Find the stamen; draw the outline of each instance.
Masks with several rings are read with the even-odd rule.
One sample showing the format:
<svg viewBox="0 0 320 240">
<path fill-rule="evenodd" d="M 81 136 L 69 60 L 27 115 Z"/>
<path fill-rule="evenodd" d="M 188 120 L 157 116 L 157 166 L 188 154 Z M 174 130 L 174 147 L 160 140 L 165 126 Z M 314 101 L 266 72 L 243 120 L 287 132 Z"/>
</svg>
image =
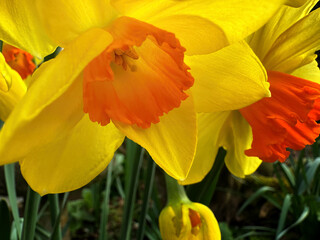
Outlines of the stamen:
<svg viewBox="0 0 320 240">
<path fill-rule="evenodd" d="M 131 62 L 129 58 L 135 60 L 139 59 L 139 57 L 135 50 L 131 47 L 127 50 L 124 50 L 119 48 L 114 50 L 112 53 L 112 59 L 117 65 L 122 66 L 125 71 L 129 68 L 132 72 L 135 72 L 137 70 L 137 66 L 133 64 L 130 64 L 130 61 Z"/>
<path fill-rule="evenodd" d="M 120 55 L 115 54 L 115 63 L 120 66 L 122 65 L 124 61 L 123 60 L 122 56 Z"/>
<path fill-rule="evenodd" d="M 135 60 L 137 60 L 139 57 L 135 50 L 132 48 L 131 47 L 128 51 L 124 52 L 125 55 Z"/>
</svg>

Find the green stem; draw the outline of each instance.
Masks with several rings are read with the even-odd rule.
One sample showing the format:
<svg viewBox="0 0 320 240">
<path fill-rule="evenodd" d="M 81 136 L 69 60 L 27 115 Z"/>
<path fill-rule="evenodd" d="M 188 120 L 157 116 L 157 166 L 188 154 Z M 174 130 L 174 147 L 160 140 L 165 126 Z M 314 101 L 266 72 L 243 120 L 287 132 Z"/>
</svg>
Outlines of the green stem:
<svg viewBox="0 0 320 240">
<path fill-rule="evenodd" d="M 130 172 L 128 175 L 130 176 L 130 181 L 126 184 L 128 184 L 126 190 L 124 210 L 123 220 L 121 228 L 121 235 L 120 239 L 122 240 L 126 240 L 130 239 L 131 229 L 131 225 L 133 214 L 134 204 L 135 202 L 139 179 L 141 166 L 143 161 L 144 151 L 136 144 L 130 140 L 126 142 L 130 144 L 128 147 L 131 149 L 135 149 L 133 155 L 130 154 L 127 159 L 127 161 L 132 160 L 133 164 L 131 165 Z M 140 157 L 135 157 L 135 156 L 137 152 L 140 152 Z"/>
<path fill-rule="evenodd" d="M 108 219 L 109 211 L 109 207 L 110 195 L 112 176 L 113 162 L 111 161 L 108 166 L 107 171 L 106 184 L 104 200 L 102 210 L 100 221 L 100 231 L 99 240 L 106 240 L 108 236 L 107 237 L 106 226 Z"/>
<path fill-rule="evenodd" d="M 24 215 L 25 216 L 24 221 L 22 232 L 22 240 L 33 240 L 34 238 L 36 226 L 37 218 L 37 214 L 41 198 L 39 194 L 35 192 L 29 187 L 28 189 L 26 203 Z"/>
<path fill-rule="evenodd" d="M 58 194 L 50 194 L 48 196 L 50 204 L 51 226 L 53 227 L 52 238 L 54 240 L 62 240 L 61 230 L 60 223 L 60 218 L 59 199 Z M 55 228 L 55 224 L 58 224 L 57 228 L 56 226 Z"/>
<path fill-rule="evenodd" d="M 145 190 L 143 200 L 141 213 L 139 223 L 138 236 L 137 240 L 142 240 L 144 236 L 145 228 L 145 224 L 148 210 L 149 202 L 152 191 L 154 179 L 155 171 L 156 166 L 154 161 L 153 161 L 150 156 L 148 159 L 147 174 L 145 181 Z"/>
<path fill-rule="evenodd" d="M 174 205 L 182 202 L 187 203 L 191 202 L 190 201 L 186 194 L 184 187 L 181 185 L 174 179 L 165 173 L 165 179 L 167 190 L 168 205 Z"/>
</svg>

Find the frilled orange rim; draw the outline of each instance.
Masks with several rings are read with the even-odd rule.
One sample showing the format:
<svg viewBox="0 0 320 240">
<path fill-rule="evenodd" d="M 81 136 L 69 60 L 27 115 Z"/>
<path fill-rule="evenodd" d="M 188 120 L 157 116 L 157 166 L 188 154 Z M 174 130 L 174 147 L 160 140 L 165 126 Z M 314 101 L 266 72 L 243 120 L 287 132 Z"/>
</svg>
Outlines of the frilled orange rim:
<svg viewBox="0 0 320 240">
<path fill-rule="evenodd" d="M 107 46 L 103 52 L 88 64 L 84 71 L 83 80 L 84 112 L 88 113 L 91 120 L 102 125 L 108 124 L 110 120 L 117 121 L 130 125 L 135 124 L 142 128 L 146 128 L 150 127 L 151 123 L 159 123 L 159 117 L 175 108 L 179 107 L 181 102 L 189 96 L 185 91 L 193 85 L 194 79 L 188 71 L 189 67 L 184 62 L 184 55 L 185 49 L 181 46 L 179 41 L 172 33 L 164 31 L 149 24 L 129 17 L 120 17 L 113 22 L 113 24 L 106 29 L 113 37 L 113 42 Z"/>
<path fill-rule="evenodd" d="M 247 107 L 240 110 L 241 114 L 248 122 L 251 126 L 253 135 L 253 141 L 250 149 L 245 151 L 246 155 L 251 156 L 256 156 L 267 162 L 273 162 L 277 160 L 284 161 L 288 158 L 289 154 L 288 148 L 295 150 L 301 150 L 307 145 L 312 144 L 319 135 L 320 131 L 320 126 L 316 121 L 320 119 L 320 85 L 316 83 L 287 74 L 273 71 L 268 71 L 268 79 L 270 86 L 271 97 L 263 99 Z"/>
<path fill-rule="evenodd" d="M 12 46 L 8 44 L 4 44 L 2 51 L 3 54 L 6 61 L 11 68 L 18 72 L 22 79 L 24 79 L 28 77 L 28 76 L 32 74 L 36 67 L 36 66 L 32 60 L 33 60 L 33 56 L 29 53 L 25 51 Z"/>
</svg>

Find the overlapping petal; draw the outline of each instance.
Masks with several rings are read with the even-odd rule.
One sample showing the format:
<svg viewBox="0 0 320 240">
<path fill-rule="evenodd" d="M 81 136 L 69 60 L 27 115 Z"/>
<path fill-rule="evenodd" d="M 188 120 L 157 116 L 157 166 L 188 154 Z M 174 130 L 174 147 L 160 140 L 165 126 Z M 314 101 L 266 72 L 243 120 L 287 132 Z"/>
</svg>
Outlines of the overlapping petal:
<svg viewBox="0 0 320 240">
<path fill-rule="evenodd" d="M 201 181 L 206 175 L 212 167 L 218 150 L 220 146 L 219 140 L 220 138 L 221 130 L 226 120 L 229 116 L 231 112 L 229 110 L 224 112 L 208 113 L 202 113 L 197 115 L 198 121 L 198 140 L 196 154 L 192 166 L 188 175 L 186 179 L 179 183 L 186 185 L 195 183 Z"/>
<path fill-rule="evenodd" d="M 2 2 L 0 10 L 0 39 L 4 40 L 8 43 L 26 51 L 39 58 L 42 58 L 47 55 L 54 51 L 56 46 L 51 39 L 46 33 L 42 25 L 38 14 L 36 10 L 34 1 L 30 0 L 6 0 Z"/>
<path fill-rule="evenodd" d="M 155 162 L 171 176 L 182 181 L 188 173 L 192 163 L 195 152 L 197 135 L 196 116 L 194 109 L 192 97 L 190 97 L 182 102 L 179 108 L 174 109 L 160 118 L 160 122 L 156 124 L 152 124 L 150 128 L 144 129 L 132 125 L 128 125 L 118 122 L 114 122 L 117 127 L 128 137 L 146 149 L 149 153 Z"/>
<path fill-rule="evenodd" d="M 292 74 L 294 76 L 312 81 L 320 84 L 320 70 L 318 64 L 316 60 L 314 60 L 314 61 L 295 70 Z"/>
<path fill-rule="evenodd" d="M 290 73 L 294 70 L 313 61 L 315 58 L 314 52 L 319 49 L 320 45 L 320 9 L 317 9 L 304 18 L 297 22 L 279 36 L 264 59 L 263 62 L 265 66 L 268 70 L 278 71 L 288 73 Z"/>
<path fill-rule="evenodd" d="M 201 53 L 201 54 L 213 52 L 225 44 L 239 41 L 263 25 L 276 11 L 286 1 L 282 0 L 247 0 L 243 1 L 229 0 L 222 1 L 202 0 L 169 1 L 165 0 L 156 1 L 140 0 L 136 1 L 124 0 L 112 0 L 111 2 L 120 13 L 129 16 L 146 21 L 150 22 L 156 26 L 174 32 L 180 40 L 183 46 L 187 47 L 187 54 Z M 185 20 L 188 24 L 188 28 L 180 26 Z M 195 17 L 200 15 L 203 19 Z M 210 30 L 210 35 L 206 34 Z M 202 26 L 198 24 L 202 22 Z"/>
<path fill-rule="evenodd" d="M 57 138 L 54 141 L 42 146 L 34 151 L 30 152 L 21 162 L 20 160 L 22 174 L 32 188 L 40 194 L 57 193 L 71 191 L 81 187 L 89 182 L 106 168 L 113 156 L 116 149 L 120 146 L 123 141 L 124 137 L 114 125 L 110 124 L 104 127 L 90 121 L 86 114 L 65 137 Z"/>
<path fill-rule="evenodd" d="M 246 175 L 252 174 L 259 167 L 262 162 L 258 157 L 249 157 L 244 154 L 244 151 L 250 148 L 253 139 L 252 132 L 251 128 L 249 124 L 242 116 L 239 111 L 232 111 L 229 118 L 226 122 L 221 134 L 221 140 L 220 144 L 227 150 L 227 154 L 225 158 L 225 162 L 228 169 L 235 176 L 243 178 Z"/>
<path fill-rule="evenodd" d="M 300 1 L 305 3 L 304 5 L 298 8 L 294 8 L 287 6 L 282 6 L 270 20 L 260 29 L 252 34 L 248 40 L 250 46 L 261 60 L 263 60 L 273 44 L 279 36 L 296 22 L 307 15 L 318 1 L 319 0 L 309 0 L 307 1 Z"/>
<path fill-rule="evenodd" d="M 75 0 L 62 0 L 48 1 L 36 0 L 36 9 L 44 28 L 50 37 L 55 40 L 56 43 L 63 47 L 69 42 L 91 28 L 102 28 L 108 25 L 117 15 L 114 9 L 110 5 L 109 0 L 83 0 L 79 1 Z M 29 10 L 35 12 L 35 9 L 30 9 L 34 5 L 30 3 Z"/>
<path fill-rule="evenodd" d="M 26 91 L 26 86 L 25 84 L 17 72 L 11 69 L 6 63 L 3 55 L 1 53 L 0 56 L 0 120 L 5 121 L 13 109 L 20 100 L 24 95 Z"/>
<path fill-rule="evenodd" d="M 51 142 L 53 139 L 61 137 L 77 124 L 83 116 L 82 85 L 82 81 L 81 70 L 96 56 L 101 53 L 111 39 L 109 34 L 102 30 L 94 29 L 84 34 L 73 42 L 56 58 L 42 65 L 35 73 L 35 80 L 24 97 L 16 107 L 8 119 L 0 134 L 1 147 L 0 145 L 1 164 L 13 162 L 26 155 L 34 149 Z M 94 40 L 95 44 L 91 44 Z"/>
<path fill-rule="evenodd" d="M 186 57 L 186 62 L 191 68 L 191 73 L 196 80 L 192 90 L 194 97 L 197 112 L 205 112 L 224 111 L 238 109 L 253 103 L 264 97 L 271 96 L 268 89 L 267 76 L 264 67 L 250 48 L 246 43 L 242 42 L 230 46 L 211 54 L 206 55 L 190 56 Z"/>
</svg>

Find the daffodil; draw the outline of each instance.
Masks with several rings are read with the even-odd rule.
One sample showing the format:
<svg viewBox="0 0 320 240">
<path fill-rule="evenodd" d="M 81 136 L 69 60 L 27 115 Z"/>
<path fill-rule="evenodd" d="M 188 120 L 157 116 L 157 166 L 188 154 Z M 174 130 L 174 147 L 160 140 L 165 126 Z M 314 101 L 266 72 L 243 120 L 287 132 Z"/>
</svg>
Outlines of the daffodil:
<svg viewBox="0 0 320 240">
<path fill-rule="evenodd" d="M 8 44 L 4 44 L 3 48 L 2 49 L 2 53 L 6 61 L 10 67 L 18 72 L 22 79 L 26 79 L 28 76 L 32 74 L 36 67 L 35 63 L 33 61 L 33 56 L 29 53 L 25 51 L 12 46 Z"/>
<path fill-rule="evenodd" d="M 12 69 L 6 62 L 4 57 L 0 52 L 0 120 L 5 121 L 8 117 L 16 105 L 24 95 L 26 92 L 26 86 L 25 84 L 17 72 Z"/>
<path fill-rule="evenodd" d="M 243 177 L 255 171 L 261 163 L 261 160 L 268 162 L 285 161 L 289 154 L 287 148 L 301 150 L 307 145 L 313 143 L 320 133 L 320 127 L 316 121 L 320 119 L 319 103 L 320 99 L 320 71 L 315 60 L 315 51 L 320 49 L 320 10 L 310 11 L 318 1 L 310 0 L 298 8 L 292 8 L 285 6 L 262 28 L 250 36 L 244 44 L 248 46 L 248 51 L 254 51 L 257 57 L 255 62 L 264 66 L 268 80 L 270 95 L 252 104 L 241 106 L 237 103 L 232 104 L 232 108 L 219 112 L 199 114 L 199 138 L 195 160 L 187 179 L 182 183 L 187 184 L 199 181 L 205 176 L 212 166 L 217 151 L 220 146 L 224 147 L 227 151 L 225 162 L 231 173 L 239 177 Z M 208 71 L 203 74 L 212 75 L 211 85 L 221 87 L 214 79 L 220 74 L 221 78 L 229 78 L 231 74 L 225 70 L 229 68 L 244 68 L 251 67 L 241 63 L 234 65 L 234 60 L 230 60 L 232 56 L 231 52 L 235 53 L 235 58 L 239 59 L 234 51 L 238 45 L 233 45 L 214 54 L 223 61 L 222 65 L 217 62 L 211 63 L 206 63 Z M 203 86 L 201 80 L 193 89 L 212 97 L 217 92 L 211 91 L 212 86 Z M 197 61 L 196 57 L 187 64 L 192 65 L 191 61 Z M 192 72 L 193 76 L 197 79 L 197 75 Z M 220 73 L 215 69 L 220 69 Z"/>
<path fill-rule="evenodd" d="M 197 139 L 196 114 L 192 94 L 189 89 L 194 81 L 184 60 L 184 55 L 208 54 L 239 40 L 251 33 L 268 20 L 283 3 L 296 4 L 297 1 L 271 0 L 217 1 L 208 0 L 186 1 L 165 0 L 153 1 L 146 0 L 78 1 L 73 0 L 55 1 L 7 0 L 0 10 L 0 37 L 11 44 L 21 48 L 40 58 L 51 52 L 58 45 L 65 48 L 56 58 L 44 64 L 34 73 L 32 83 L 25 97 L 10 116 L 0 134 L 0 148 L 1 164 L 20 161 L 22 173 L 31 187 L 41 194 L 69 191 L 85 185 L 106 167 L 118 147 L 126 136 L 146 148 L 154 160 L 172 177 L 182 180 L 186 177 L 193 160 Z M 251 103 L 266 95 L 265 85 L 260 83 L 263 77 L 261 66 L 257 66 L 255 80 L 247 86 L 259 86 L 255 96 L 243 99 Z M 243 74 L 245 79 L 250 78 L 247 71 Z M 251 61 L 252 53 L 245 56 Z"/>
<path fill-rule="evenodd" d="M 191 202 L 188 198 L 182 186 L 178 184 L 176 180 L 166 176 L 168 203 L 166 207 L 161 212 L 159 218 L 159 226 L 161 234 L 163 240 L 221 240 L 221 235 L 217 220 L 215 218 L 211 210 L 206 206 L 199 203 Z"/>
</svg>

